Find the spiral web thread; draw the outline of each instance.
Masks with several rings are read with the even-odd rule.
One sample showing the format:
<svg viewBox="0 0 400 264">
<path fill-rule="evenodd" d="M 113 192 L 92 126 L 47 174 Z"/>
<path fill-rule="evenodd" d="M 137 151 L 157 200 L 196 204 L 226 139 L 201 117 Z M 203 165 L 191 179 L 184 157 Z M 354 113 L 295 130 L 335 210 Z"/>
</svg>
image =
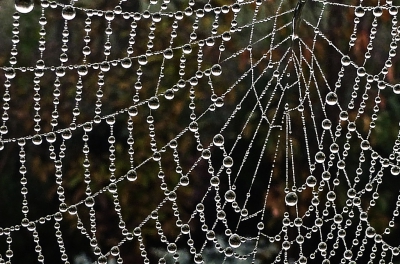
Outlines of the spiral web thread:
<svg viewBox="0 0 400 264">
<path fill-rule="evenodd" d="M 158 263 L 166 263 L 166 259 L 183 262 L 183 249 L 188 249 L 189 263 L 211 263 L 207 255 L 211 251 L 220 256 L 221 263 L 259 263 L 268 246 L 277 246 L 269 263 L 311 263 L 318 260 L 323 263 L 359 263 L 366 258 L 372 263 L 395 263 L 400 248 L 384 238 L 397 231 L 396 222 L 400 200 L 394 201 L 386 226 L 380 233 L 369 220 L 383 190 L 379 189 L 385 181 L 392 182 L 400 172 L 400 140 L 397 136 L 388 157 L 374 149 L 374 130 L 378 128 L 382 93 L 395 98 L 400 92 L 400 86 L 386 77 L 396 65 L 397 45 L 400 39 L 395 1 L 349 1 L 342 3 L 318 0 L 305 2 L 301 12 L 292 1 L 224 1 L 196 1 L 149 0 L 140 12 L 125 10 L 126 1 L 116 2 L 113 9 L 100 10 L 76 1 L 61 3 L 42 0 L 40 5 L 27 1 L 16 1 L 9 59 L 1 67 L 4 78 L 2 141 L 1 150 L 15 144 L 19 149 L 19 167 L 22 202 L 22 222 L 1 228 L 1 239 L 7 240 L 7 248 L 1 254 L 1 263 L 11 262 L 18 252 L 13 251 L 14 234 L 27 229 L 33 237 L 38 261 L 45 262 L 46 256 L 42 251 L 39 227 L 46 224 L 54 230 L 63 263 L 72 261 L 64 245 L 70 238 L 60 229 L 65 218 L 73 219 L 81 236 L 86 237 L 98 263 L 124 262 L 120 248 L 131 243 L 138 246 L 142 261 L 147 264 L 152 246 L 147 244 L 142 232 L 144 228 L 157 229 L 162 254 L 158 258 Z M 43 146 L 52 164 L 60 210 L 32 219 L 29 210 L 28 187 L 31 175 L 26 150 Z M 146 215 L 137 226 L 127 226 L 121 201 L 120 188 L 137 184 L 141 177 L 153 177 L 140 170 L 148 165 L 158 168 L 158 186 L 152 186 L 152 192 L 161 192 L 163 197 L 155 208 L 146 208 Z M 97 241 L 96 200 L 103 195 L 112 195 L 122 237 L 110 250 L 103 249 Z M 8 117 L 14 111 L 12 102 L 20 100 L 15 93 L 20 78 L 30 78 L 29 86 L 34 88 L 33 101 L 33 133 L 15 136 Z M 85 197 L 74 203 L 68 203 L 63 187 L 66 183 L 64 157 L 72 147 L 67 141 L 78 138 L 83 158 L 74 160 L 84 169 L 80 177 L 85 184 Z M 104 186 L 93 185 L 90 141 L 104 128 L 109 135 L 108 183 Z M 18 33 L 24 19 L 39 10 L 40 39 L 32 52 L 37 52 L 36 64 L 20 65 L 18 54 L 22 42 L 28 40 Z M 350 14 L 347 24 L 352 32 L 344 45 L 330 39 L 329 27 L 334 9 Z M 69 81 L 65 76 L 75 76 L 74 95 L 70 124 L 63 127 L 59 121 L 63 106 L 63 83 Z M 198 181 L 207 186 L 187 217 L 183 217 L 179 202 L 183 196 L 182 191 Z M 189 110 L 177 120 L 169 120 L 170 125 L 186 123 L 180 131 L 168 128 L 164 131 L 157 130 L 157 122 L 168 118 L 168 111 L 183 102 Z M 101 56 L 91 57 L 91 44 L 96 39 L 89 34 L 94 20 L 101 21 L 106 25 Z M 112 78 L 113 70 L 129 71 L 128 78 L 135 80 L 129 89 L 107 86 L 107 79 Z M 115 154 L 119 138 L 115 129 L 118 120 L 124 120 L 126 137 L 123 143 L 127 150 L 124 157 Z M 122 97 L 130 98 L 129 105 L 111 108 L 112 100 L 102 95 L 111 90 L 121 90 Z M 164 234 L 162 214 L 168 211 L 174 220 L 176 232 L 174 236 Z M 359 57 L 354 56 L 360 31 L 367 30 L 367 50 Z M 46 23 L 50 16 L 55 21 L 65 21 L 62 33 L 57 39 L 48 39 L 54 23 Z M 129 37 L 115 39 L 115 32 L 122 24 L 130 27 Z M 194 221 L 200 223 L 203 240 L 197 241 L 191 235 Z M 40 109 L 46 91 L 51 90 L 52 109 Z M 333 83 L 325 72 L 336 60 L 339 66 Z M 180 148 L 189 144 L 195 146 L 191 160 Z M 374 41 L 381 38 L 379 28 L 391 42 L 373 46 Z M 51 64 L 45 59 L 49 50 L 60 57 Z M 68 56 L 74 52 L 81 54 L 79 63 L 71 63 Z M 149 149 L 146 157 L 135 158 L 135 154 L 144 146 Z M 373 58 L 377 48 L 384 57 L 382 66 Z M 53 85 L 45 88 L 42 83 L 46 76 L 53 76 Z M 61 51 L 50 50 L 48 43 L 60 42 Z M 278 228 L 270 228 L 271 214 L 279 220 Z M 134 135 L 138 126 L 147 128 L 147 135 Z M 85 83 L 87 76 L 97 76 L 97 83 Z M 91 117 L 85 120 L 78 119 L 87 108 Z M 118 169 L 118 158 L 130 166 Z M 171 175 L 178 175 L 179 180 L 171 184 Z M 83 222 L 85 212 L 89 214 L 88 223 Z M 94 93 L 96 101 L 87 107 Z M 136 38 L 145 31 L 147 38 Z M 166 72 L 170 67 L 176 69 L 175 73 Z M 170 164 L 175 171 L 163 169 Z M 168 30 L 158 28 L 163 22 Z M 297 27 L 292 26 L 295 20 L 301 24 Z M 322 45 L 329 53 L 318 50 Z"/>
</svg>

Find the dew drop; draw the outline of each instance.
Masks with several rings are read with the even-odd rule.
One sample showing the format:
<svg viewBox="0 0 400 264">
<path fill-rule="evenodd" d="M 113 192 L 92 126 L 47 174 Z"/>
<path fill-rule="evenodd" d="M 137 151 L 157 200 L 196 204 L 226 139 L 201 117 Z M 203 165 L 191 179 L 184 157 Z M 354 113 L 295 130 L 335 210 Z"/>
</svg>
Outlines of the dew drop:
<svg viewBox="0 0 400 264">
<path fill-rule="evenodd" d="M 210 180 L 210 184 L 215 187 L 219 185 L 220 183 L 220 181 L 218 177 L 217 176 L 213 176 Z"/>
<path fill-rule="evenodd" d="M 359 8 L 358 6 L 355 10 L 355 15 L 358 17 L 363 17 L 365 13 L 364 7 L 363 9 L 360 5 Z"/>
<path fill-rule="evenodd" d="M 15 0 L 15 8 L 18 12 L 23 13 L 28 13 L 32 11 L 34 7 L 34 1 L 32 0 Z"/>
<path fill-rule="evenodd" d="M 83 76 L 87 75 L 88 71 L 87 66 L 85 65 L 80 65 L 77 70 L 78 74 L 82 76 Z"/>
<path fill-rule="evenodd" d="M 315 154 L 315 158 L 316 162 L 321 163 L 323 163 L 325 160 L 325 154 L 321 151 L 320 151 Z"/>
<path fill-rule="evenodd" d="M 296 193 L 294 192 L 290 192 L 286 195 L 285 200 L 286 204 L 289 206 L 295 206 L 297 204 L 298 198 Z"/>
<path fill-rule="evenodd" d="M 190 232 L 190 228 L 188 224 L 183 224 L 181 227 L 181 232 L 184 234 L 188 234 Z"/>
<path fill-rule="evenodd" d="M 382 16 L 383 12 L 382 7 L 380 6 L 378 6 L 373 9 L 373 14 L 375 17 L 379 17 Z"/>
<path fill-rule="evenodd" d="M 189 178 L 186 176 L 182 176 L 180 179 L 180 184 L 183 186 L 187 186 L 189 183 Z"/>
<path fill-rule="evenodd" d="M 350 57 L 346 55 L 342 57 L 341 62 L 343 66 L 349 66 L 351 62 Z"/>
<path fill-rule="evenodd" d="M 167 49 L 163 52 L 164 58 L 168 59 L 172 59 L 173 57 L 173 50 L 170 48 Z"/>
<path fill-rule="evenodd" d="M 158 98 L 157 97 L 153 97 L 149 99 L 148 104 L 148 105 L 150 109 L 154 110 L 158 109 L 160 105 L 159 102 Z"/>
<path fill-rule="evenodd" d="M 167 247 L 168 252 L 172 254 L 173 254 L 177 251 L 177 247 L 175 243 L 169 243 Z"/>
<path fill-rule="evenodd" d="M 307 177 L 306 182 L 307 186 L 312 188 L 313 187 L 316 185 L 317 181 L 317 179 L 312 175 L 311 175 Z"/>
<path fill-rule="evenodd" d="M 351 199 L 355 197 L 357 193 L 355 189 L 354 188 L 350 188 L 347 192 L 347 196 Z"/>
<path fill-rule="evenodd" d="M 99 263 L 97 264 L 107 264 L 107 257 L 103 255 L 99 257 L 97 262 Z"/>
<path fill-rule="evenodd" d="M 325 242 L 320 242 L 318 245 L 319 252 L 320 250 L 322 252 L 327 250 L 327 244 Z"/>
<path fill-rule="evenodd" d="M 5 77 L 9 79 L 13 79 L 16 75 L 15 70 L 12 68 L 8 68 L 4 70 L 5 72 Z"/>
<path fill-rule="evenodd" d="M 368 140 L 363 140 L 360 145 L 361 149 L 364 150 L 368 150 L 370 148 L 370 144 Z"/>
<path fill-rule="evenodd" d="M 117 247 L 119 246 L 114 246 L 112 247 L 110 252 L 112 256 L 118 256 L 120 252 L 119 248 Z"/>
<path fill-rule="evenodd" d="M 360 77 L 364 77 L 366 75 L 366 71 L 364 67 L 359 67 L 357 70 L 357 75 Z"/>
<path fill-rule="evenodd" d="M 41 136 L 37 134 L 38 135 L 34 135 L 32 138 L 32 140 L 33 144 L 38 145 L 40 145 L 42 143 L 42 139 Z"/>
<path fill-rule="evenodd" d="M 372 227 L 368 227 L 365 232 L 366 236 L 369 238 L 373 238 L 375 236 L 376 232 L 374 228 Z"/>
<path fill-rule="evenodd" d="M 87 197 L 85 200 L 85 205 L 88 207 L 93 207 L 95 202 L 93 197 Z"/>
<path fill-rule="evenodd" d="M 324 119 L 322 123 L 322 126 L 324 130 L 328 130 L 331 129 L 332 123 L 329 119 Z"/>
<path fill-rule="evenodd" d="M 189 130 L 192 132 L 197 132 L 199 128 L 198 125 L 199 124 L 195 121 L 192 121 L 189 125 Z"/>
<path fill-rule="evenodd" d="M 146 55 L 142 55 L 138 57 L 138 63 L 141 65 L 146 65 L 147 63 L 147 57 Z"/>
<path fill-rule="evenodd" d="M 240 236 L 236 234 L 232 234 L 229 238 L 229 244 L 232 248 L 236 248 L 240 247 L 241 243 L 241 241 Z"/>
<path fill-rule="evenodd" d="M 400 167 L 396 165 L 394 166 L 392 166 L 391 171 L 392 175 L 396 176 L 400 174 Z"/>
<path fill-rule="evenodd" d="M 171 89 L 167 89 L 169 90 L 166 90 L 164 95 L 167 100 L 172 100 L 174 97 L 174 91 Z"/>
<path fill-rule="evenodd" d="M 334 201 L 336 199 L 336 195 L 334 191 L 330 191 L 327 193 L 327 197 L 328 201 Z"/>
<path fill-rule="evenodd" d="M 209 159 L 211 157 L 211 153 L 209 149 L 204 149 L 202 152 L 202 158 L 205 159 Z"/>
<path fill-rule="evenodd" d="M 52 143 L 54 143 L 56 140 L 56 134 L 53 132 L 51 132 L 47 134 L 46 138 L 47 142 Z"/>
<path fill-rule="evenodd" d="M 62 17 L 67 20 L 71 20 L 75 18 L 76 14 L 75 8 L 74 7 L 70 5 L 66 5 L 62 10 Z"/>
<path fill-rule="evenodd" d="M 229 168 L 233 166 L 233 159 L 229 156 L 228 156 L 224 158 L 223 163 L 224 167 Z"/>
<path fill-rule="evenodd" d="M 236 198 L 236 193 L 232 190 L 228 190 L 225 194 L 225 200 L 228 202 L 233 202 Z"/>
<path fill-rule="evenodd" d="M 190 54 L 192 51 L 191 45 L 189 44 L 185 44 L 182 49 L 183 49 L 183 53 L 186 54 Z"/>
<path fill-rule="evenodd" d="M 203 263 L 203 256 L 200 254 L 196 254 L 194 257 L 194 262 L 197 264 Z"/>
<path fill-rule="evenodd" d="M 326 96 L 326 103 L 329 105 L 335 105 L 337 102 L 338 98 L 336 93 L 334 92 L 329 92 Z"/>
<path fill-rule="evenodd" d="M 121 64 L 123 68 L 130 68 L 132 64 L 132 62 L 130 58 L 125 58 L 121 60 Z"/>
<path fill-rule="evenodd" d="M 218 64 L 215 64 L 213 67 L 212 65 L 211 72 L 214 76 L 220 76 L 222 72 L 222 69 L 220 65 Z"/>
<path fill-rule="evenodd" d="M 214 145 L 219 147 L 223 146 L 224 142 L 224 137 L 220 134 L 218 134 L 214 136 L 213 141 Z"/>
</svg>

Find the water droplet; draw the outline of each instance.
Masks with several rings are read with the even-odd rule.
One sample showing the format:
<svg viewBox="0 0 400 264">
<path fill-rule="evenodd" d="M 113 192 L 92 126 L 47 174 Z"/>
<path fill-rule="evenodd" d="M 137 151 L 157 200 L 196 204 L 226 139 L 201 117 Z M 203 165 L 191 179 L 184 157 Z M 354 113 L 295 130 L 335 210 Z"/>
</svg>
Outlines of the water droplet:
<svg viewBox="0 0 400 264">
<path fill-rule="evenodd" d="M 42 143 L 42 139 L 40 135 L 36 134 L 38 135 L 34 135 L 32 138 L 32 142 L 36 145 L 40 145 Z"/>
<path fill-rule="evenodd" d="M 318 244 L 318 248 L 322 253 L 322 251 L 326 251 L 327 249 L 327 244 L 325 242 L 321 242 Z"/>
<path fill-rule="evenodd" d="M 378 6 L 373 9 L 373 14 L 375 17 L 379 17 L 382 16 L 383 12 L 383 10 L 381 6 Z"/>
<path fill-rule="evenodd" d="M 186 176 L 182 176 L 180 179 L 180 184 L 183 186 L 187 186 L 189 183 L 189 178 Z"/>
<path fill-rule="evenodd" d="M 331 176 L 330 172 L 328 171 L 324 171 L 321 176 L 324 181 L 326 181 L 330 180 Z"/>
<path fill-rule="evenodd" d="M 159 99 L 157 97 L 153 97 L 149 99 L 148 104 L 149 108 L 153 110 L 158 109 L 160 105 L 159 103 Z"/>
<path fill-rule="evenodd" d="M 186 54 L 190 54 L 192 51 L 191 45 L 189 44 L 185 44 L 182 49 L 183 49 L 183 53 Z"/>
<path fill-rule="evenodd" d="M 229 238 L 229 244 L 232 248 L 236 248 L 240 247 L 241 243 L 241 241 L 240 236 L 236 234 L 232 234 Z"/>
<path fill-rule="evenodd" d="M 352 199 L 353 198 L 355 197 L 357 193 L 355 189 L 354 188 L 350 188 L 347 192 L 347 196 Z"/>
<path fill-rule="evenodd" d="M 317 179 L 312 175 L 311 175 L 307 177 L 306 182 L 307 186 L 312 188 L 313 187 L 316 185 L 317 181 Z"/>
<path fill-rule="evenodd" d="M 289 250 L 291 245 L 289 241 L 285 240 L 282 244 L 282 248 L 285 250 Z"/>
<path fill-rule="evenodd" d="M 325 154 L 321 151 L 320 151 L 315 154 L 315 158 L 316 162 L 321 163 L 323 163 L 325 160 Z"/>
<path fill-rule="evenodd" d="M 334 201 L 336 199 L 336 195 L 334 191 L 329 191 L 326 196 L 329 202 L 330 201 Z"/>
<path fill-rule="evenodd" d="M 394 166 L 392 166 L 391 171 L 392 175 L 396 176 L 400 174 L 400 167 L 396 165 Z"/>
<path fill-rule="evenodd" d="M 218 64 L 215 64 L 213 67 L 212 65 L 211 72 L 214 76 L 220 76 L 222 73 L 222 69 L 220 65 Z"/>
<path fill-rule="evenodd" d="M 169 191 L 168 198 L 170 201 L 176 201 L 177 197 L 176 192 L 172 191 L 170 193 Z"/>
<path fill-rule="evenodd" d="M 183 224 L 181 227 L 181 232 L 184 234 L 188 234 L 190 231 L 190 226 L 187 224 Z"/>
<path fill-rule="evenodd" d="M 360 6 L 356 8 L 355 11 L 355 15 L 358 17 L 363 17 L 365 13 L 365 11 L 363 7 Z"/>
<path fill-rule="evenodd" d="M 126 177 L 128 180 L 129 181 L 136 181 L 137 177 L 136 171 L 134 170 L 130 170 L 126 175 Z"/>
<path fill-rule="evenodd" d="M 196 264 L 200 264 L 203 263 L 203 258 L 201 254 L 196 254 L 194 257 L 194 261 Z"/>
<path fill-rule="evenodd" d="M 224 137 L 220 134 L 218 134 L 214 136 L 213 141 L 214 145 L 219 147 L 223 146 L 224 142 Z"/>
<path fill-rule="evenodd" d="M 15 8 L 18 12 L 23 13 L 28 13 L 32 11 L 34 7 L 34 1 L 32 0 L 15 0 Z"/>
<path fill-rule="evenodd" d="M 169 49 L 164 50 L 163 54 L 164 56 L 164 58 L 168 59 L 172 59 L 173 57 L 173 50 L 171 48 L 167 48 Z"/>
<path fill-rule="evenodd" d="M 137 115 L 138 114 L 138 110 L 137 107 L 133 106 L 131 106 L 130 108 L 129 106 L 128 112 L 129 116 L 130 116 L 132 117 Z"/>
<path fill-rule="evenodd" d="M 138 57 L 138 63 L 141 65 L 146 65 L 147 63 L 147 57 L 146 55 L 142 55 Z"/>
<path fill-rule="evenodd" d="M 351 62 L 350 57 L 346 55 L 342 57 L 341 62 L 343 66 L 349 66 Z"/>
<path fill-rule="evenodd" d="M 233 166 L 233 159 L 229 156 L 228 156 L 224 158 L 223 163 L 224 167 L 229 168 Z"/>
<path fill-rule="evenodd" d="M 75 18 L 76 14 L 76 11 L 74 7 L 70 5 L 66 5 L 62 10 L 62 17 L 67 20 L 71 20 Z"/>
<path fill-rule="evenodd" d="M 112 247 L 110 252 L 112 256 L 118 256 L 120 251 L 119 250 L 118 246 L 114 246 Z"/>
<path fill-rule="evenodd" d="M 300 258 L 298 260 L 299 264 L 306 264 L 307 262 L 307 258 L 304 256 L 300 256 Z"/>
<path fill-rule="evenodd" d="M 6 251 L 6 257 L 11 258 L 13 255 L 13 251 L 9 249 L 9 250 Z"/>
<path fill-rule="evenodd" d="M 361 149 L 364 150 L 368 150 L 370 148 L 370 144 L 368 140 L 363 140 L 360 145 Z"/>
<path fill-rule="evenodd" d="M 95 202 L 93 197 L 87 197 L 85 200 L 85 205 L 88 207 L 93 207 Z"/>
<path fill-rule="evenodd" d="M 172 100 L 174 97 L 174 91 L 171 89 L 167 89 L 169 90 L 166 90 L 164 95 L 167 100 Z"/>
<path fill-rule="evenodd" d="M 366 236 L 369 238 L 373 238 L 375 236 L 376 232 L 374 228 L 372 227 L 368 227 L 365 232 Z"/>
<path fill-rule="evenodd" d="M 56 140 L 56 134 L 53 132 L 51 132 L 47 134 L 46 138 L 47 142 L 52 143 L 54 143 Z"/>
<path fill-rule="evenodd" d="M 396 6 L 392 6 L 391 8 L 390 6 L 389 13 L 389 14 L 393 16 L 397 15 L 398 12 L 398 8 Z"/>
<path fill-rule="evenodd" d="M 322 123 L 322 125 L 323 129 L 327 130 L 331 129 L 332 124 L 330 120 L 328 119 L 324 119 Z"/>
<path fill-rule="evenodd" d="M 132 62 L 130 58 L 125 58 L 121 60 L 121 64 L 123 68 L 130 68 L 132 64 Z"/>
<path fill-rule="evenodd" d="M 337 103 L 338 99 L 337 94 L 334 92 L 329 92 L 326 96 L 326 103 L 329 105 L 335 105 Z"/>
<path fill-rule="evenodd" d="M 218 177 L 217 176 L 213 176 L 210 180 L 210 184 L 215 187 L 219 185 L 220 183 L 220 181 Z"/>
<path fill-rule="evenodd" d="M 209 230 L 208 232 L 207 230 L 206 237 L 208 240 L 213 240 L 215 237 L 215 232 L 211 230 Z"/>
<path fill-rule="evenodd" d="M 205 148 L 202 152 L 202 158 L 205 159 L 209 159 L 211 157 L 211 153 L 210 150 L 206 149 Z"/>
<path fill-rule="evenodd" d="M 3 71 L 5 71 L 5 77 L 9 79 L 13 79 L 14 78 L 16 74 L 14 69 L 12 68 L 7 68 Z"/>
<path fill-rule="evenodd" d="M 70 139 L 72 137 L 72 133 L 70 129 L 67 129 L 63 131 L 62 134 L 62 138 L 66 140 Z"/>
<path fill-rule="evenodd" d="M 233 202 L 236 198 L 236 193 L 232 190 L 228 190 L 225 194 L 225 200 L 228 202 Z"/>
<path fill-rule="evenodd" d="M 168 252 L 172 254 L 173 254 L 177 251 L 177 247 L 175 243 L 169 243 L 167 247 Z"/>
<path fill-rule="evenodd" d="M 99 263 L 97 264 L 107 264 L 107 257 L 103 255 L 99 257 L 97 262 Z"/>
<path fill-rule="evenodd" d="M 294 192 L 290 192 L 286 195 L 285 200 L 286 204 L 289 206 L 295 206 L 297 204 L 298 198 L 296 193 Z"/>
<path fill-rule="evenodd" d="M 357 75 L 360 77 L 364 77 L 366 75 L 366 71 L 364 67 L 359 67 L 357 70 Z"/>
<path fill-rule="evenodd" d="M 68 208 L 68 212 L 72 215 L 75 215 L 77 212 L 77 207 L 74 205 L 73 205 Z"/>
<path fill-rule="evenodd" d="M 197 132 L 199 127 L 198 128 L 198 123 L 195 121 L 194 121 L 190 123 L 189 126 L 189 130 L 192 132 Z"/>
<path fill-rule="evenodd" d="M 345 121 L 347 121 L 349 117 L 349 115 L 347 111 L 341 111 L 339 114 L 339 116 L 340 120 Z"/>
<path fill-rule="evenodd" d="M 337 164 L 337 167 L 340 169 L 344 169 L 345 167 L 345 161 L 343 160 L 339 160 Z"/>
</svg>

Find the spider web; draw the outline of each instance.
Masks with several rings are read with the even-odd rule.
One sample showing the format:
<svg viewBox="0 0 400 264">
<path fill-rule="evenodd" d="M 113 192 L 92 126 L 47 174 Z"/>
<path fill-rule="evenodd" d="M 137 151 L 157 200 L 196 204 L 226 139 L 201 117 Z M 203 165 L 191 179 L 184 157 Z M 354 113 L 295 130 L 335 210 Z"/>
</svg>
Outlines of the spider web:
<svg viewBox="0 0 400 264">
<path fill-rule="evenodd" d="M 9 31 L 2 33 L 9 44 L 2 48 L 3 108 L 1 138 L 4 179 L 2 189 L 19 190 L 7 198 L 8 207 L 1 224 L 2 249 L 0 263 L 10 263 L 25 251 L 33 251 L 38 262 L 76 262 L 74 241 L 83 241 L 96 263 L 179 263 L 365 263 L 395 263 L 400 252 L 396 240 L 399 202 L 397 176 L 400 172 L 400 143 L 396 111 L 388 106 L 400 94 L 400 87 L 396 81 L 397 44 L 400 40 L 396 6 L 390 1 L 306 1 L 188 1 L 158 0 L 142 1 L 140 5 L 126 1 L 98 4 L 87 1 L 56 2 L 43 0 L 38 3 L 16 0 L 14 14 L 9 19 Z M 40 198 L 47 189 L 51 189 L 57 208 Z M 50 247 L 58 246 L 57 260 L 52 260 Z M 391 134 L 382 147 L 383 130 Z M 392 123 L 381 123 L 389 117 Z"/>
</svg>

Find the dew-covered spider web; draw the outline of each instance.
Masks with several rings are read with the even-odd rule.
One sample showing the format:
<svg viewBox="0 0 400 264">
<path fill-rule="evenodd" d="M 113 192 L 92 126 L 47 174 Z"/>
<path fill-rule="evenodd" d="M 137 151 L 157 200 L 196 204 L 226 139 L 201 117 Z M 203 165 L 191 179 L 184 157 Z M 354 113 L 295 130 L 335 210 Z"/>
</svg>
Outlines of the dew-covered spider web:
<svg viewBox="0 0 400 264">
<path fill-rule="evenodd" d="M 400 38 L 397 1 L 363 0 L 330 1 L 320 0 L 236 0 L 185 0 L 97 1 L 83 0 L 59 1 L 7 0 L 0 3 L 1 42 L 0 55 L 2 106 L 2 123 L 0 129 L 0 263 L 365 263 L 399 263 L 400 149 L 400 73 L 398 49 Z"/>
</svg>

